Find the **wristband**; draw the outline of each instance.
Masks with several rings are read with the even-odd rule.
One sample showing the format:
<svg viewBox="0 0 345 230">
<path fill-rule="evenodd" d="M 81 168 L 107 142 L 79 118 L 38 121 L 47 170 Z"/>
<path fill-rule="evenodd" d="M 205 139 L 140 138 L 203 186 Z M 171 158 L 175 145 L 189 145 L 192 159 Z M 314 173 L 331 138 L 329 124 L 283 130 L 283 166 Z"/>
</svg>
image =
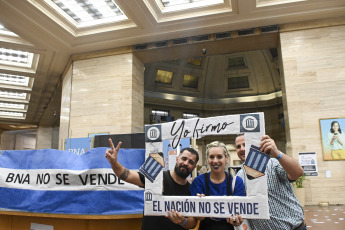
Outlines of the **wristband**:
<svg viewBox="0 0 345 230">
<path fill-rule="evenodd" d="M 186 217 L 184 221 L 181 225 L 180 223 L 180 226 L 184 226 L 187 222 L 187 218 Z"/>
<path fill-rule="evenodd" d="M 280 154 L 278 157 L 275 158 L 278 160 L 282 158 L 283 154 L 281 151 Z"/>
</svg>

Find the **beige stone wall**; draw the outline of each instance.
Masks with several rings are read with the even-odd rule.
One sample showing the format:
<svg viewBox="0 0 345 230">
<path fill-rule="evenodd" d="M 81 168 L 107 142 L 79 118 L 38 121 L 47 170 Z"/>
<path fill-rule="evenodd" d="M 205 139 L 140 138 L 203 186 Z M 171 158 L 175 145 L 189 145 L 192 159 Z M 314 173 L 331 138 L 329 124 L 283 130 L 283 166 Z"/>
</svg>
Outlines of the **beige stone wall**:
<svg viewBox="0 0 345 230">
<path fill-rule="evenodd" d="M 320 202 L 328 202 L 331 204 L 345 204 L 345 169 L 344 167 L 345 161 L 323 161 L 320 130 L 319 119 L 324 118 L 336 118 L 345 117 L 345 25 L 338 26 L 282 32 L 280 36 L 281 38 L 281 49 L 282 61 L 284 72 L 283 95 L 285 110 L 285 120 L 287 124 L 287 150 L 294 158 L 298 158 L 298 153 L 303 152 L 315 152 L 317 156 L 317 160 L 319 173 L 318 177 L 309 177 L 306 183 L 306 205 L 317 204 Z M 328 169 L 331 171 L 332 178 L 326 178 L 325 173 Z"/>
<path fill-rule="evenodd" d="M 36 145 L 35 149 L 59 149 L 58 145 L 59 135 L 59 127 L 55 127 L 39 126 L 36 131 Z"/>
<path fill-rule="evenodd" d="M 131 109 L 131 133 L 145 132 L 144 131 L 144 66 L 142 62 L 134 55 L 132 55 L 132 75 L 131 84 L 132 82 L 131 93 L 132 91 L 131 98 L 132 102 L 131 103 L 132 108 Z"/>
<path fill-rule="evenodd" d="M 1 136 L 1 150 L 14 150 L 15 148 L 15 142 L 16 134 L 12 132 L 6 131 L 4 131 Z"/>
<path fill-rule="evenodd" d="M 69 129 L 71 102 L 71 98 L 72 78 L 72 66 L 70 66 L 66 72 L 63 79 L 62 86 L 61 105 L 60 120 L 59 141 L 59 149 L 62 150 L 64 149 L 64 142 L 66 138 L 69 138 Z"/>
<path fill-rule="evenodd" d="M 51 149 L 52 147 L 52 143 L 53 127 L 48 127 L 40 126 L 37 128 L 36 135 L 36 149 Z"/>
<path fill-rule="evenodd" d="M 1 148 L 0 150 L 31 150 L 36 148 L 36 139 L 34 135 L 34 134 L 37 130 L 21 130 L 17 131 L 6 131 L 2 132 L 1 139 Z"/>
<path fill-rule="evenodd" d="M 87 137 L 92 133 L 100 133 L 119 134 L 143 132 L 144 124 L 144 109 L 143 102 L 144 98 L 143 77 L 144 66 L 132 53 L 123 54 L 100 57 L 74 61 L 72 65 L 71 74 L 67 73 L 63 83 L 61 114 L 63 120 L 61 120 L 60 143 L 66 138 L 72 138 Z"/>
</svg>

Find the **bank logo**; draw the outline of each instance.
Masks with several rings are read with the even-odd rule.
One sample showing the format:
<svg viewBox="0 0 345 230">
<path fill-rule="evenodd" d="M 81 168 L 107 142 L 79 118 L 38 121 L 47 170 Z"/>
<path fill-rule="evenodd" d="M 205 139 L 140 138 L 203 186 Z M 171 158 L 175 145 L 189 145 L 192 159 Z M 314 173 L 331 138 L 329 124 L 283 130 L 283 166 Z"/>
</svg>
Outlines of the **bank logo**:
<svg viewBox="0 0 345 230">
<path fill-rule="evenodd" d="M 240 115 L 240 132 L 260 132 L 260 125 L 259 114 L 250 114 L 246 115 Z"/>
<path fill-rule="evenodd" d="M 145 138 L 145 142 L 160 142 L 162 141 L 161 134 L 161 125 L 156 125 L 152 126 L 145 126 L 145 134 L 146 132 Z"/>
<path fill-rule="evenodd" d="M 145 202 L 152 202 L 153 200 L 153 193 L 151 191 L 147 190 L 147 192 L 146 190 L 144 196 Z"/>
</svg>

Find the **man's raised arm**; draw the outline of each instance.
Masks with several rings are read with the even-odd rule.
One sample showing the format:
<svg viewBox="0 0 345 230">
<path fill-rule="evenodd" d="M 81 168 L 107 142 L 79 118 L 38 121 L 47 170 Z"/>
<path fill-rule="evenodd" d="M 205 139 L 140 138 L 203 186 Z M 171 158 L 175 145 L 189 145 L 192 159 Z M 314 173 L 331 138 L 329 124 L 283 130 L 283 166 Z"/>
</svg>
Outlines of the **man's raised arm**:
<svg viewBox="0 0 345 230">
<path fill-rule="evenodd" d="M 117 159 L 118 157 L 118 152 L 121 146 L 122 142 L 120 141 L 117 146 L 116 148 L 115 148 L 111 138 L 109 138 L 110 149 L 106 149 L 105 156 L 111 165 L 112 168 L 114 172 L 120 179 L 129 183 L 134 184 L 141 187 L 144 187 L 144 185 L 141 181 L 138 173 L 134 171 L 128 169 L 123 166 L 119 163 Z"/>
</svg>

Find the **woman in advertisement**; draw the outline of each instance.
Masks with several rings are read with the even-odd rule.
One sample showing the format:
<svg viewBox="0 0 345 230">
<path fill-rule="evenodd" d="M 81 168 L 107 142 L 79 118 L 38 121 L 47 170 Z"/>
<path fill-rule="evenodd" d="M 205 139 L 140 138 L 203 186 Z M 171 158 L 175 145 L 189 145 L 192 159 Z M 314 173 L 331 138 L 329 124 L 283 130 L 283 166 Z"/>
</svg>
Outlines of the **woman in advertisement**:
<svg viewBox="0 0 345 230">
<path fill-rule="evenodd" d="M 345 136 L 342 132 L 338 121 L 333 121 L 331 124 L 330 133 L 329 131 L 328 137 L 331 153 L 333 159 L 345 159 L 345 145 L 344 147 L 345 141 Z"/>
</svg>

